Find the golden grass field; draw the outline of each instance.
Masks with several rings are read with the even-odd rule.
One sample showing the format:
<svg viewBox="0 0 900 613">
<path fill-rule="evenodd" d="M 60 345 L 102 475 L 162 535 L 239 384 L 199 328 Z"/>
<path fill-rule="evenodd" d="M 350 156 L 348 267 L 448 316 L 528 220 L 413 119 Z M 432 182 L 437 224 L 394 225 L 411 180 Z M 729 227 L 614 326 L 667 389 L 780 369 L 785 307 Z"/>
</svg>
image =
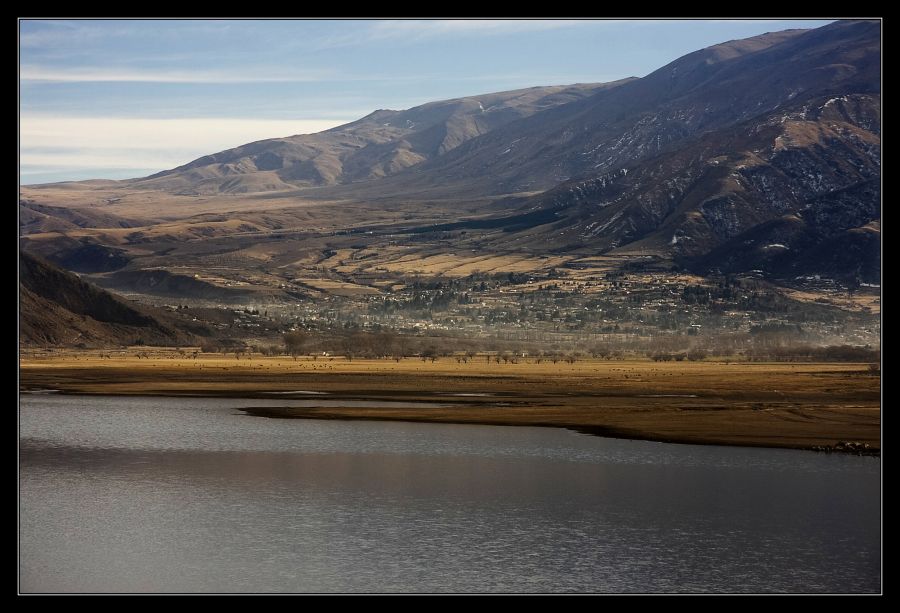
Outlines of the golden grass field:
<svg viewBox="0 0 900 613">
<path fill-rule="evenodd" d="M 525 360 L 515 364 L 488 363 L 483 355 L 463 364 L 446 357 L 432 363 L 417 359 L 348 361 L 342 358 L 233 357 L 179 354 L 172 350 L 146 350 L 147 357 L 138 357 L 134 351 L 119 353 L 75 352 L 24 352 L 20 359 L 20 390 L 55 389 L 68 393 L 272 398 L 272 410 L 256 411 L 267 416 L 339 419 L 373 419 L 566 427 L 608 436 L 676 442 L 802 448 L 834 445 L 840 441 L 855 441 L 880 450 L 880 375 L 870 372 L 867 364 L 806 363 L 676 362 L 582 360 L 571 364 Z M 286 408 L 282 401 L 291 394 L 272 395 L 268 392 L 325 392 L 324 396 L 296 394 L 295 398 L 422 400 L 425 408 Z"/>
</svg>

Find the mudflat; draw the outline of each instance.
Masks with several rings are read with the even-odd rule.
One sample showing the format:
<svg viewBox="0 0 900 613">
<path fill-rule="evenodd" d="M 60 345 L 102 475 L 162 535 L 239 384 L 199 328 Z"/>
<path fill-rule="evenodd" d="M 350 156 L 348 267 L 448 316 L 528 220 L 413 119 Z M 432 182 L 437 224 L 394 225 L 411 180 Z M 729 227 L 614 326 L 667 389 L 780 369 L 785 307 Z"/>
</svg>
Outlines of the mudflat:
<svg viewBox="0 0 900 613">
<path fill-rule="evenodd" d="M 368 419 L 561 427 L 613 437 L 688 443 L 799 448 L 835 447 L 847 441 L 876 453 L 880 448 L 880 374 L 867 364 L 843 363 L 667 362 L 584 359 L 571 363 L 524 358 L 515 363 L 487 362 L 487 356 L 477 356 L 465 362 L 446 357 L 433 362 L 412 358 L 400 360 L 347 360 L 341 357 L 231 357 L 160 350 L 117 355 L 74 351 L 23 353 L 20 357 L 20 390 L 46 390 L 82 394 L 246 397 L 272 399 L 271 407 L 248 409 L 250 413 L 265 417 L 331 419 Z M 287 407 L 284 399 L 307 399 L 303 407 Z M 318 407 L 313 399 L 329 399 Z M 393 408 L 377 407 L 381 400 Z"/>
</svg>

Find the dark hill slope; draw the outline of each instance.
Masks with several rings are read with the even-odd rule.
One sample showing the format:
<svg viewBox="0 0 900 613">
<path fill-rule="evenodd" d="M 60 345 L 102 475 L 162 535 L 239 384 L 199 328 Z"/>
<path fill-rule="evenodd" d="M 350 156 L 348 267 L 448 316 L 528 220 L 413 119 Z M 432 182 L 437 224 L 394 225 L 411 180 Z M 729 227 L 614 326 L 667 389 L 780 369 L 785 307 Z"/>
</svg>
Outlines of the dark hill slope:
<svg viewBox="0 0 900 613">
<path fill-rule="evenodd" d="M 196 335 L 208 333 L 205 327 L 173 320 L 166 314 L 149 307 L 137 307 L 62 270 L 47 262 L 23 252 L 20 256 L 20 343 L 28 345 L 97 346 L 124 345 L 137 343 L 167 345 L 183 345 L 196 341 Z"/>
</svg>

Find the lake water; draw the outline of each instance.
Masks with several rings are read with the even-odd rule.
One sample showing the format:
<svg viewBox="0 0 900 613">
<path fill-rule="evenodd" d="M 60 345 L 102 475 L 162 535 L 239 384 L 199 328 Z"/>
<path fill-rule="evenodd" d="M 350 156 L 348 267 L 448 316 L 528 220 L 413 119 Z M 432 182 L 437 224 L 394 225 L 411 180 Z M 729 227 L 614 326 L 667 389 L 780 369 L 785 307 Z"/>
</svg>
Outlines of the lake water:
<svg viewBox="0 0 900 613">
<path fill-rule="evenodd" d="M 20 410 L 20 591 L 32 592 L 877 592 L 881 590 L 880 465 L 879 459 L 785 450 L 681 445 L 599 438 L 559 429 L 358 421 L 278 420 L 247 416 L 238 407 L 308 405 L 310 401 L 272 400 L 96 397 L 24 394 Z"/>
</svg>

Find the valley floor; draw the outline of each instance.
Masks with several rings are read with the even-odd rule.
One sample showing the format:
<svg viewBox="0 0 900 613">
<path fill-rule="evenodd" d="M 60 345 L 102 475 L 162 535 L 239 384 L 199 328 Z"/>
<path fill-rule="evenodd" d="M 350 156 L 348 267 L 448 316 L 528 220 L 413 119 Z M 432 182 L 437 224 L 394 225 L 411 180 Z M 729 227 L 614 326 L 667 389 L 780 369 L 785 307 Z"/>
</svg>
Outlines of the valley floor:
<svg viewBox="0 0 900 613">
<path fill-rule="evenodd" d="M 801 448 L 834 447 L 849 441 L 880 451 L 880 375 L 870 372 L 868 364 L 822 363 L 674 362 L 585 360 L 571 363 L 523 359 L 518 364 L 489 362 L 481 355 L 465 363 L 448 357 L 429 363 L 420 359 L 348 361 L 340 357 L 256 357 L 239 359 L 214 355 L 160 351 L 119 355 L 90 352 L 24 352 L 20 360 L 20 389 L 24 391 L 49 390 L 78 394 L 196 396 L 272 398 L 272 408 L 254 409 L 253 414 L 268 417 L 329 419 L 368 419 L 563 427 L 605 436 L 686 443 Z M 306 408 L 285 407 L 284 399 L 305 399 Z M 314 399 L 328 399 L 317 407 Z M 395 408 L 377 407 L 382 402 Z"/>
</svg>

